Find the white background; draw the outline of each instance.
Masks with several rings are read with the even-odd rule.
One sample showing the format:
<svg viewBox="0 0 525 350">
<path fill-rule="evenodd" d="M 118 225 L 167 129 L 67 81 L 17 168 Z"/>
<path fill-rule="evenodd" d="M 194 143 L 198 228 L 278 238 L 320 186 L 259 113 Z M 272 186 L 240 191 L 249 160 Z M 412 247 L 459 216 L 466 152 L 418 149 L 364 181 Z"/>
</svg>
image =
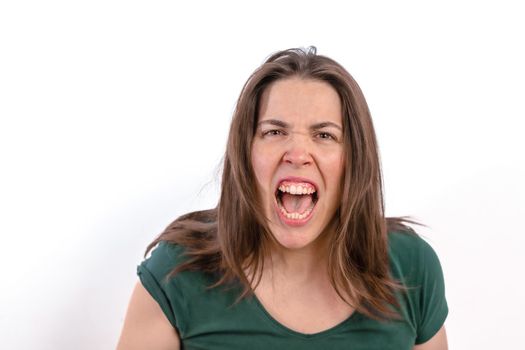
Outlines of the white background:
<svg viewBox="0 0 525 350">
<path fill-rule="evenodd" d="M 177 216 L 191 210 L 213 207 L 217 199 L 220 165 L 232 111 L 241 88 L 251 72 L 271 53 L 284 48 L 315 45 L 320 53 L 340 61 L 360 83 L 372 111 L 383 160 L 388 215 L 412 215 L 429 226 L 421 231 L 439 254 L 444 269 L 450 313 L 446 323 L 451 349 L 506 349 L 522 344 L 524 301 L 524 160 L 524 12 L 515 1 L 360 1 L 269 1 L 196 1 L 189 5 L 173 1 L 103 1 L 3 1 L 0 6 L 0 284 L 0 348 L 5 349 L 113 349 L 119 336 L 136 272 L 146 245 Z"/>
</svg>

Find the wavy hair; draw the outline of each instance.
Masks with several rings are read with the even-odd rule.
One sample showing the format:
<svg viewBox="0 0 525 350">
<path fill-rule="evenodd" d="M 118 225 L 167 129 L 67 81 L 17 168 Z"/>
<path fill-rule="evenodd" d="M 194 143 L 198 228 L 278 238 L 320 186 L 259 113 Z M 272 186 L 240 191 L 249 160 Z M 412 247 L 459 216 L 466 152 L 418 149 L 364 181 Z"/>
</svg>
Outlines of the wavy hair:
<svg viewBox="0 0 525 350">
<path fill-rule="evenodd" d="M 251 148 L 257 125 L 259 106 L 262 94 L 274 81 L 295 77 L 326 82 L 336 90 L 340 98 L 342 106 L 344 143 L 346 152 L 341 204 L 335 214 L 336 229 L 329 238 L 330 253 L 328 264 L 331 283 L 341 298 L 358 311 L 373 318 L 397 317 L 391 306 L 398 307 L 395 290 L 404 288 L 390 276 L 389 268 L 387 232 L 395 230 L 413 232 L 406 224 L 415 222 L 402 218 L 385 218 L 384 211 L 381 170 L 377 143 L 369 109 L 361 89 L 351 75 L 339 64 L 330 58 L 317 54 L 314 46 L 306 49 L 291 49 L 278 52 L 270 56 L 249 78 L 240 93 L 231 123 L 223 167 L 220 198 L 216 208 L 189 213 L 179 217 L 147 247 L 146 254 L 161 240 L 184 246 L 187 259 L 170 273 L 168 277 L 185 270 L 197 270 L 217 276 L 216 282 L 211 288 L 238 282 L 244 287 L 239 299 L 251 293 L 260 280 L 269 241 L 273 239 L 258 196 L 255 176 L 251 162 Z M 248 270 L 255 272 L 248 276 L 244 272 Z"/>
</svg>

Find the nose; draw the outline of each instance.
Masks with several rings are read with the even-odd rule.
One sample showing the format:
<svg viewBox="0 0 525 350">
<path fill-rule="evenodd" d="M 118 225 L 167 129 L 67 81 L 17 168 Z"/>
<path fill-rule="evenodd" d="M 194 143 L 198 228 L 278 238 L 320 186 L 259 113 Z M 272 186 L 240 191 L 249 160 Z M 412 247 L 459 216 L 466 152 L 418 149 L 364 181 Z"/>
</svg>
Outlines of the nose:
<svg viewBox="0 0 525 350">
<path fill-rule="evenodd" d="M 285 150 L 285 154 L 283 156 L 283 162 L 297 167 L 301 167 L 312 164 L 313 160 L 310 146 L 308 137 L 305 135 L 301 135 L 295 134 L 290 139 Z"/>
</svg>

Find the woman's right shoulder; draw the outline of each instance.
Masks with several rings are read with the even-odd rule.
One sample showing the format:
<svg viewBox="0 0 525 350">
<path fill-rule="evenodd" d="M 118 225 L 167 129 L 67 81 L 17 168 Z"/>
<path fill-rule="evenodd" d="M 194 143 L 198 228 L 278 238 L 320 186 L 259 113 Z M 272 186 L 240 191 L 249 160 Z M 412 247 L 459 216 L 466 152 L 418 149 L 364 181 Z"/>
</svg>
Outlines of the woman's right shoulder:
<svg viewBox="0 0 525 350">
<path fill-rule="evenodd" d="M 179 329 L 184 327 L 183 321 L 185 320 L 184 314 L 185 294 L 185 290 L 193 288 L 194 283 L 192 279 L 182 275 L 174 273 L 175 269 L 181 265 L 186 258 L 184 254 L 185 249 L 180 245 L 165 241 L 160 241 L 153 249 L 150 254 L 141 264 L 137 266 L 137 274 L 140 280 L 142 286 L 158 304 L 173 327 Z"/>
<path fill-rule="evenodd" d="M 146 266 L 151 271 L 156 271 L 159 273 L 164 273 L 171 270 L 185 261 L 185 248 L 178 244 L 167 241 L 159 241 L 147 255 L 141 265 Z"/>
</svg>

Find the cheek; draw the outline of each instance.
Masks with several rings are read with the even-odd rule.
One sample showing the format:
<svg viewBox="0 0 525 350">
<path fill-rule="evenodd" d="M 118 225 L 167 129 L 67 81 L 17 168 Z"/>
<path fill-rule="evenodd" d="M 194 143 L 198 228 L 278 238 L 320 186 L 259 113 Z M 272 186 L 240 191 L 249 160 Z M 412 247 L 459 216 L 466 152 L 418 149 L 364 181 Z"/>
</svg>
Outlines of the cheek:
<svg viewBox="0 0 525 350">
<path fill-rule="evenodd" d="M 326 180 L 327 180 L 329 187 L 329 191 L 331 192 L 333 191 L 339 193 L 343 179 L 344 172 L 345 168 L 345 160 L 342 154 L 337 152 L 335 152 L 328 157 L 326 157 L 323 163 L 323 168 L 324 172 L 327 176 Z"/>
<path fill-rule="evenodd" d="M 266 193 L 270 184 L 271 180 L 271 162 L 269 158 L 255 146 L 254 146 L 252 150 L 252 155 L 251 160 L 253 171 L 255 175 L 258 185 L 262 193 Z"/>
</svg>

